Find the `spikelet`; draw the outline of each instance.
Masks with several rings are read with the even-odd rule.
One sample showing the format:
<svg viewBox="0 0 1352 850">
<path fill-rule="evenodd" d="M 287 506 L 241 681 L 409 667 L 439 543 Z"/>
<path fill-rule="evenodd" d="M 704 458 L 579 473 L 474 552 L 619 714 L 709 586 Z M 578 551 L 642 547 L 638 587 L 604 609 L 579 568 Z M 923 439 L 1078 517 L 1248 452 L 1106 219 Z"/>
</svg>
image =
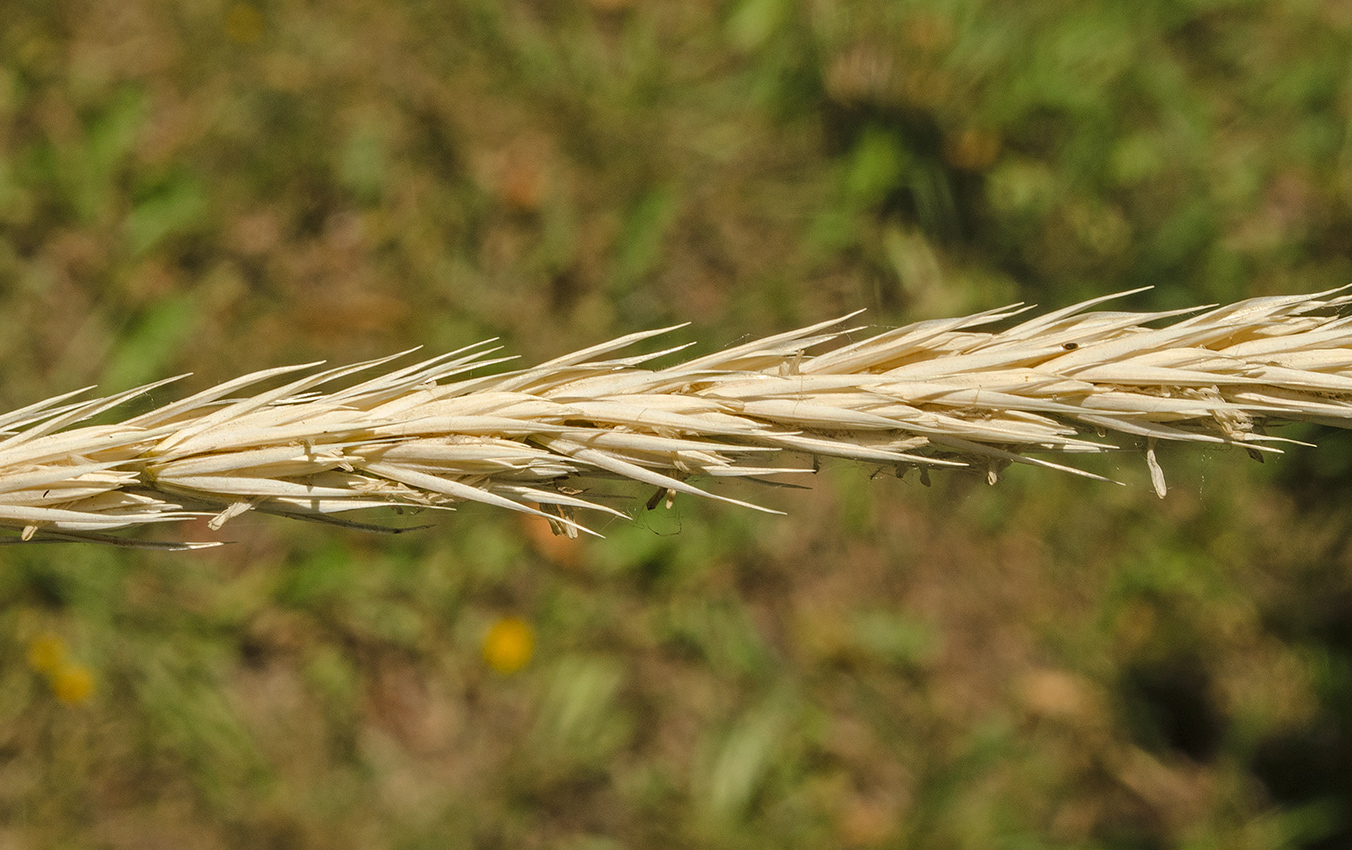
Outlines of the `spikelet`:
<svg viewBox="0 0 1352 850">
<path fill-rule="evenodd" d="M 1264 434 L 1264 425 L 1285 421 L 1352 424 L 1352 319 L 1338 314 L 1352 297 L 1336 290 L 1312 295 L 1258 298 L 1223 307 L 1152 313 L 1090 312 L 1104 297 L 992 330 L 1026 311 L 1019 305 L 954 319 L 921 322 L 857 339 L 849 316 L 659 368 L 651 363 L 680 349 L 623 357 L 622 351 L 675 328 L 632 334 L 531 368 L 492 375 L 469 375 L 505 361 L 488 342 L 395 369 L 397 356 L 320 372 L 311 364 L 252 373 L 114 425 L 78 424 L 166 381 L 98 400 L 74 401 L 79 390 L 0 416 L 0 522 L 9 542 L 74 539 L 164 548 L 189 548 L 213 543 L 150 543 L 112 533 L 132 527 L 209 515 L 212 531 L 250 509 L 379 530 L 384 526 L 350 520 L 349 512 L 388 506 L 442 509 L 470 500 L 545 517 L 564 534 L 586 532 L 577 511 L 625 515 L 578 485 L 591 479 L 623 479 L 657 490 L 650 505 L 682 493 L 762 509 L 706 488 L 708 478 L 764 478 L 808 470 L 786 465 L 782 457 L 840 457 L 892 469 L 972 466 L 994 481 L 1001 467 L 1016 461 L 1099 479 L 1069 464 L 1069 456 L 1141 446 L 1157 493 L 1167 492 L 1154 448 L 1160 440 L 1239 445 L 1260 457 L 1285 440 Z M 362 372 L 376 376 L 343 386 Z"/>
</svg>

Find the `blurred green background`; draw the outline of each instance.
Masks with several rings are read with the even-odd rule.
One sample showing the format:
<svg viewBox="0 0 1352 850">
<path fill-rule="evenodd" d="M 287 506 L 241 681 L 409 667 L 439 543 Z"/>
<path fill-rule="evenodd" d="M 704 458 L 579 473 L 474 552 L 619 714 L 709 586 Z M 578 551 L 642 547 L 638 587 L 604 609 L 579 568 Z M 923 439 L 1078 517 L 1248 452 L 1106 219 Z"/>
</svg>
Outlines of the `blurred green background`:
<svg viewBox="0 0 1352 850">
<path fill-rule="evenodd" d="M 851 464 L 828 465 L 806 491 L 743 494 L 789 512 L 787 519 L 686 501 L 627 523 L 602 523 L 603 541 L 570 541 L 512 517 L 467 508 L 430 530 L 389 539 L 246 516 L 225 527 L 232 547 L 172 555 L 81 546 L 9 547 L 0 552 L 0 848 L 1141 848 L 1342 848 L 1352 842 L 1352 436 L 1290 429 L 1324 444 L 1258 465 L 1230 450 L 1161 452 L 1174 490 L 1158 501 L 1136 454 L 1097 465 L 1127 488 L 1015 468 L 994 488 L 964 474 L 936 474 L 931 489 Z M 1048 307 L 1151 283 L 1124 307 L 1161 308 L 1326 288 L 1352 281 L 1352 3 L 1347 0 L 896 0 L 341 0 L 310 2 L 3 0 L 0 32 L 0 409 L 92 383 L 109 392 L 178 372 L 196 373 L 157 402 L 248 370 L 322 358 L 340 363 L 424 344 L 434 353 L 496 335 L 529 363 L 632 330 L 683 321 L 704 349 L 865 308 L 879 327 L 1028 300 Z"/>
</svg>

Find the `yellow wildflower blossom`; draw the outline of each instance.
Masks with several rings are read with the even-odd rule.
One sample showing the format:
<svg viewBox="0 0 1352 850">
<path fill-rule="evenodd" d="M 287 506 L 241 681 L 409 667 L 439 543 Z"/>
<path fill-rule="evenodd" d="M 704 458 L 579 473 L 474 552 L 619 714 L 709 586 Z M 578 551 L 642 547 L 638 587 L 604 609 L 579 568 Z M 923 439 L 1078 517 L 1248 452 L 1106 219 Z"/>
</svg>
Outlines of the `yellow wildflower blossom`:
<svg viewBox="0 0 1352 850">
<path fill-rule="evenodd" d="M 63 665 L 51 674 L 50 683 L 53 693 L 61 702 L 71 705 L 83 704 L 90 698 L 94 689 L 94 680 L 92 672 L 86 666 L 77 663 Z"/>
<path fill-rule="evenodd" d="M 34 638 L 28 645 L 27 658 L 30 668 L 37 672 L 50 674 L 61 666 L 66 660 L 66 645 L 61 638 L 53 634 L 45 632 Z"/>
<path fill-rule="evenodd" d="M 526 665 L 532 657 L 535 639 L 533 629 L 524 619 L 517 617 L 504 617 L 497 620 L 485 635 L 482 650 L 484 661 L 496 671 L 503 674 L 515 673 Z"/>
</svg>

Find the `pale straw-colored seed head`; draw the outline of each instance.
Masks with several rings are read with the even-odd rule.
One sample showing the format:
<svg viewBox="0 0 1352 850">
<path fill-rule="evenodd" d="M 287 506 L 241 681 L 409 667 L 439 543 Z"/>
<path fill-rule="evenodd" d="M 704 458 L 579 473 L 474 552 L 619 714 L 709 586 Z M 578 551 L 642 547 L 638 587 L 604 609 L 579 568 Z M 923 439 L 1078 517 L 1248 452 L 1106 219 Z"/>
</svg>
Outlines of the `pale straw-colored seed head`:
<svg viewBox="0 0 1352 850">
<path fill-rule="evenodd" d="M 1091 312 L 1105 297 L 1014 323 L 1019 306 L 866 334 L 845 317 L 666 366 L 652 365 L 679 349 L 624 357 L 619 352 L 675 328 L 634 334 L 523 370 L 479 375 L 502 361 L 486 343 L 395 369 L 390 358 L 314 373 L 315 364 L 256 372 L 111 426 L 78 424 L 160 384 L 90 401 L 72 401 L 76 391 L 0 416 L 0 524 L 11 542 L 72 539 L 181 548 L 203 544 L 154 544 L 110 532 L 209 514 L 212 531 L 249 509 L 376 529 L 346 516 L 352 511 L 391 506 L 443 509 L 470 500 L 546 517 L 561 533 L 585 532 L 578 510 L 624 515 L 578 484 L 589 479 L 625 479 L 657 491 L 654 503 L 684 492 L 756 509 L 756 505 L 702 488 L 706 478 L 760 478 L 805 471 L 783 457 L 839 457 L 895 469 L 973 466 L 993 481 L 1008 462 L 1026 463 L 1098 478 L 1069 464 L 1069 456 L 1142 445 L 1155 490 L 1167 491 L 1154 449 L 1159 440 L 1238 444 L 1255 453 L 1279 451 L 1262 426 L 1288 420 L 1347 426 L 1352 420 L 1352 318 L 1339 315 L 1352 296 L 1334 291 L 1310 295 L 1253 299 L 1224 307 L 1157 313 Z M 344 386 L 363 372 L 376 376 Z"/>
</svg>

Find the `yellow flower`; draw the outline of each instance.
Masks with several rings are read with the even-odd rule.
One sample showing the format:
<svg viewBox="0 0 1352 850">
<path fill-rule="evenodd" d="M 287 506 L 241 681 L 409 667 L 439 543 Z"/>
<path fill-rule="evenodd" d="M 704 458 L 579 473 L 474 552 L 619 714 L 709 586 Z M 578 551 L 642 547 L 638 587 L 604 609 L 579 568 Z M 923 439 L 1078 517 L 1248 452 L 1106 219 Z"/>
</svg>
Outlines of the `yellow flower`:
<svg viewBox="0 0 1352 850">
<path fill-rule="evenodd" d="M 485 662 L 496 671 L 503 674 L 515 673 L 526 665 L 532 657 L 535 639 L 533 629 L 526 621 L 518 617 L 504 617 L 497 620 L 488 631 L 483 641 L 482 652 Z"/>
<path fill-rule="evenodd" d="M 51 674 L 50 685 L 54 694 L 61 702 L 71 705 L 81 704 L 87 701 L 93 693 L 94 681 L 92 672 L 83 665 L 75 663 L 62 666 Z"/>
<path fill-rule="evenodd" d="M 42 633 L 33 639 L 28 645 L 27 658 L 29 665 L 34 671 L 42 673 L 52 673 L 64 663 L 66 656 L 66 646 L 60 637 L 50 633 Z"/>
</svg>

